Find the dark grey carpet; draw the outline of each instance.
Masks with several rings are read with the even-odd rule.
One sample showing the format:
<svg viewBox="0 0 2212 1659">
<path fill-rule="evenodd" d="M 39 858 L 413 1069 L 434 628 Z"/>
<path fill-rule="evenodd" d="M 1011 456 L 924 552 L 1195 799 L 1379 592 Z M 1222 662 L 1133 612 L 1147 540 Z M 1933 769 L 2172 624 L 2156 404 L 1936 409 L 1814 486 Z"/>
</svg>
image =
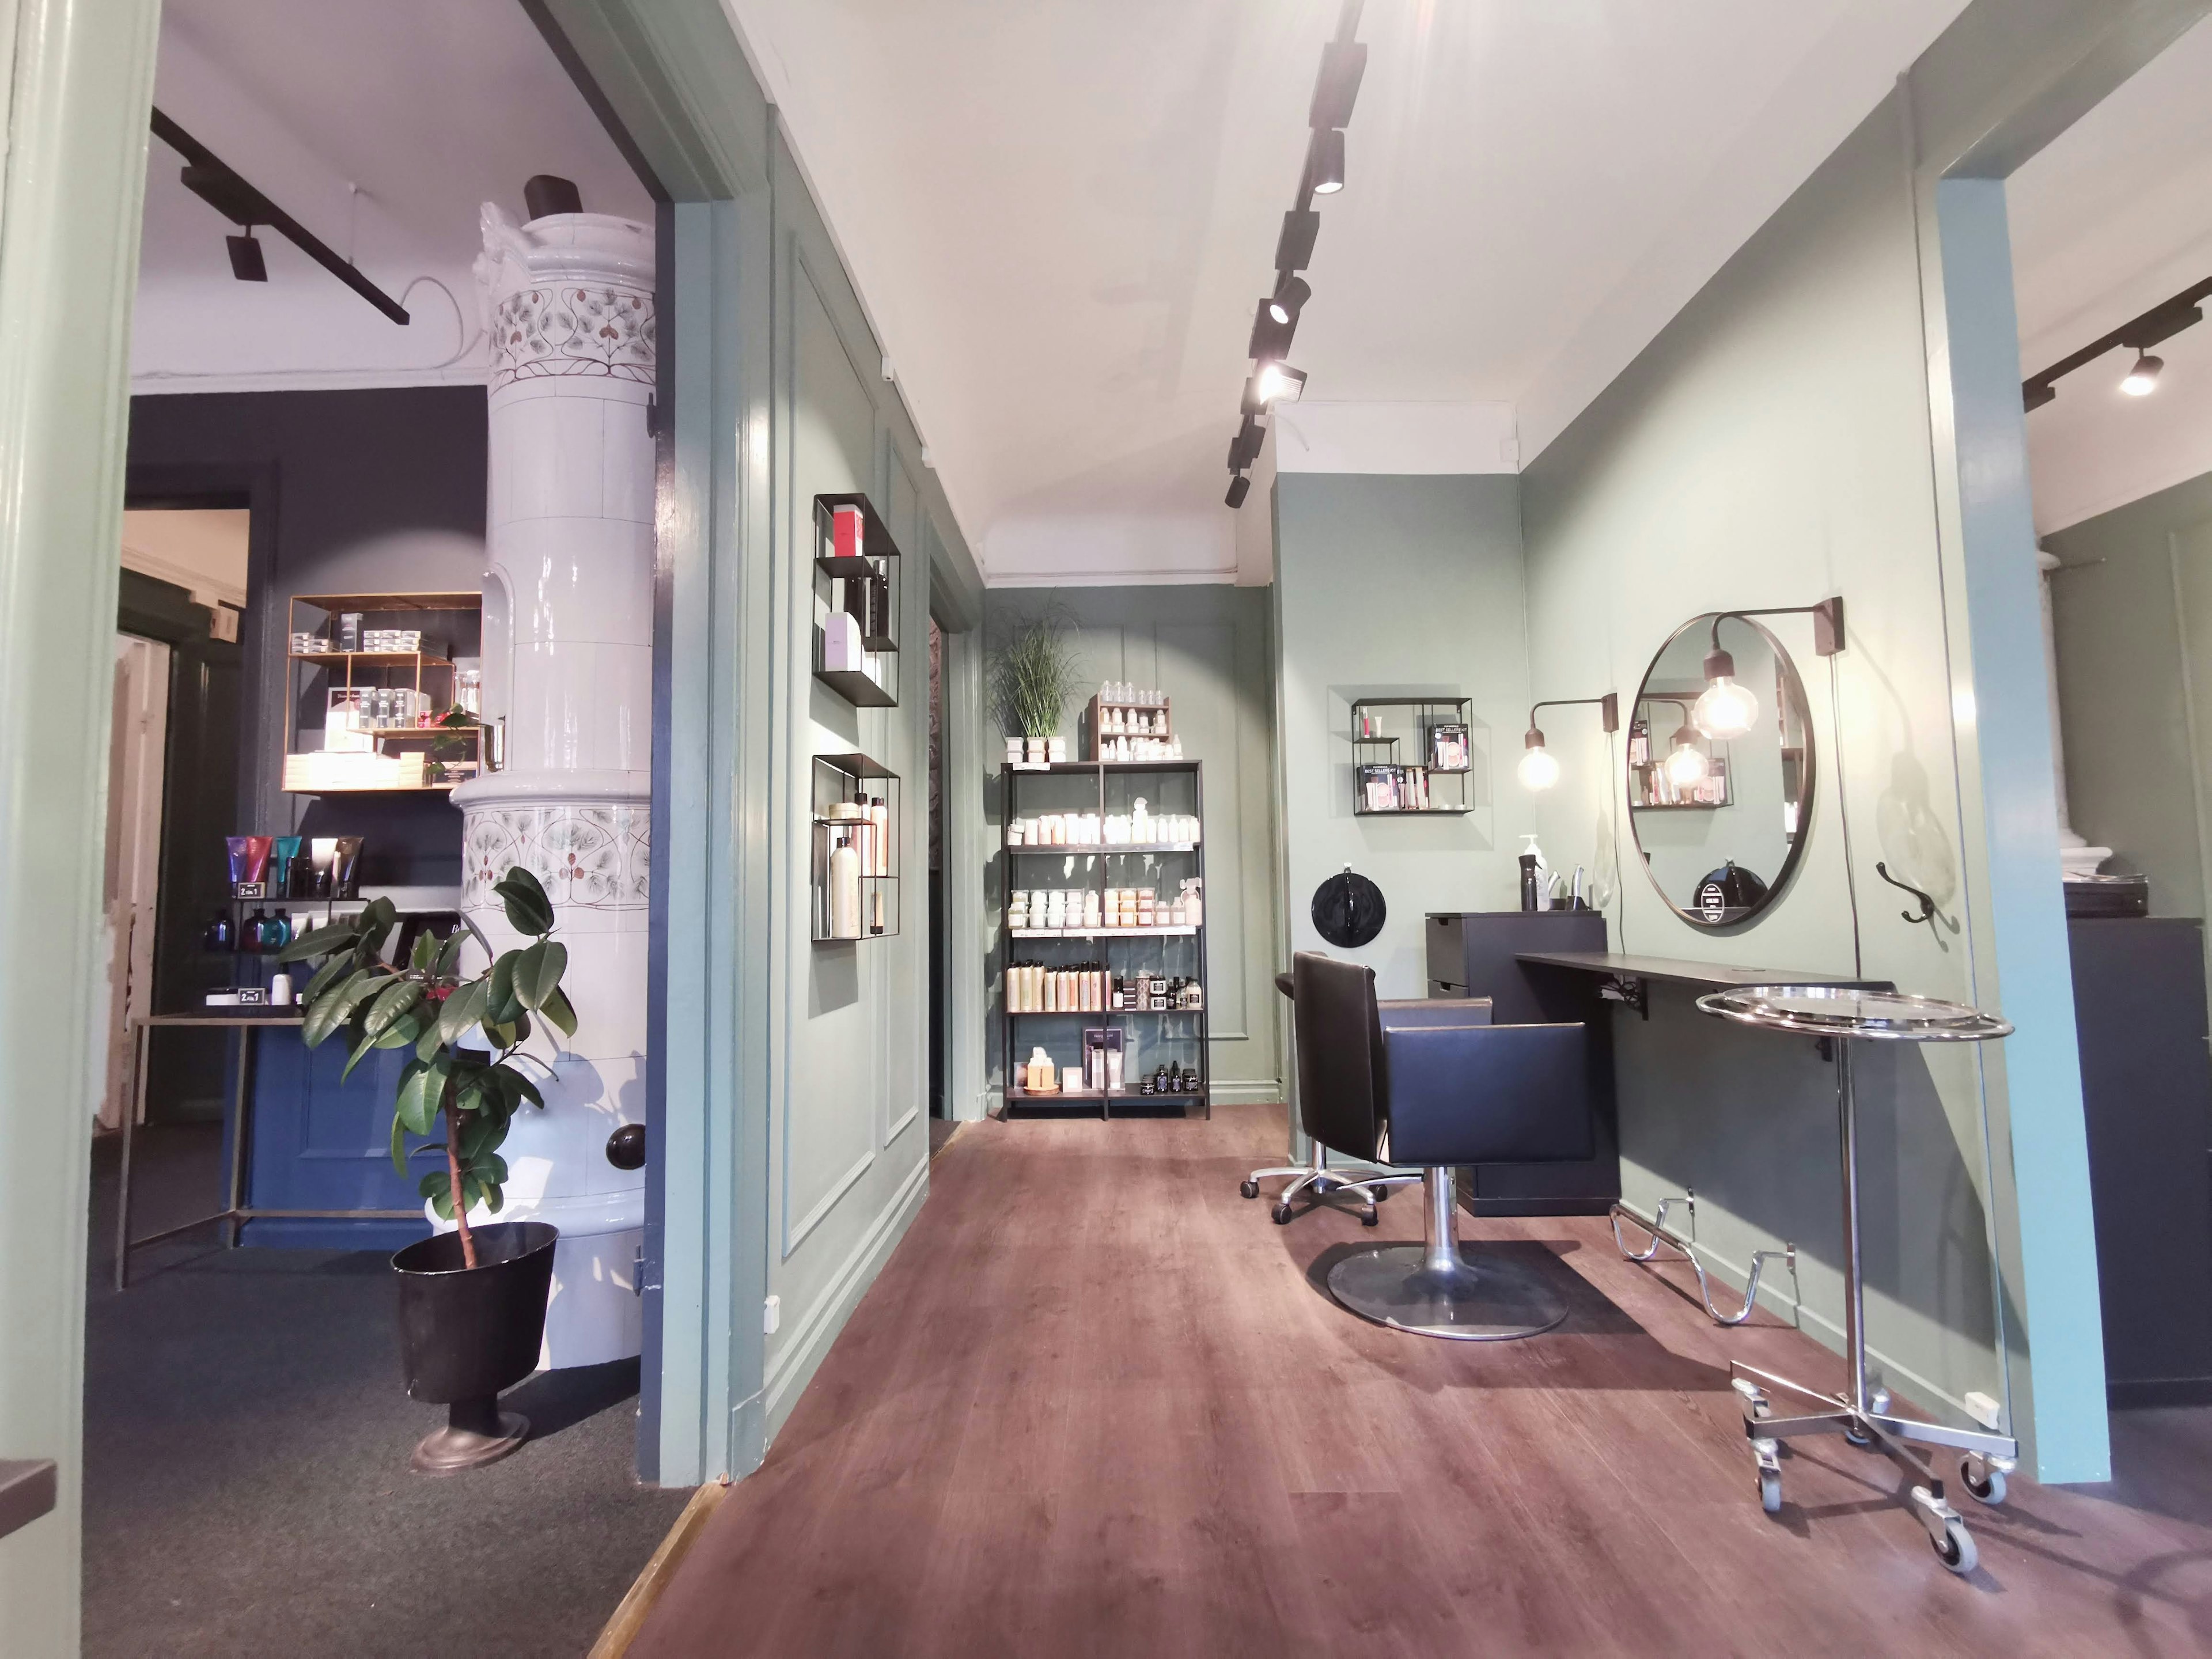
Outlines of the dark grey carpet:
<svg viewBox="0 0 2212 1659">
<path fill-rule="evenodd" d="M 214 1228 L 135 1255 L 132 1288 L 112 1291 L 113 1147 L 96 1148 L 87 1341 L 84 1653 L 90 1659 L 417 1658 L 437 1652 L 479 1659 L 549 1659 L 583 1654 L 685 1503 L 686 1492 L 642 1488 L 633 1480 L 636 1363 L 536 1376 L 505 1397 L 533 1420 L 534 1439 L 514 1456 L 476 1473 L 437 1480 L 411 1474 L 407 1454 L 442 1413 L 404 1396 L 393 1341 L 393 1290 L 383 1254 L 214 1249 Z M 218 1152 L 210 1129 L 153 1128 L 143 1141 L 135 1231 L 147 1233 L 216 1206 Z"/>
</svg>

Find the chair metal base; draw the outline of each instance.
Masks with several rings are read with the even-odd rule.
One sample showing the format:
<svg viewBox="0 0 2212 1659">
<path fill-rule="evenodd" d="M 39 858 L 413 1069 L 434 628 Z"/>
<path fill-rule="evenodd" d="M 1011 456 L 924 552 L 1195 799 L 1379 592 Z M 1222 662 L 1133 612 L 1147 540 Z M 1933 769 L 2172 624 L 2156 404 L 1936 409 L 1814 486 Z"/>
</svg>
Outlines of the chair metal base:
<svg viewBox="0 0 2212 1659">
<path fill-rule="evenodd" d="M 1426 1245 L 1401 1244 L 1365 1249 L 1334 1265 L 1327 1281 L 1334 1298 L 1355 1314 L 1393 1328 L 1437 1338 L 1463 1340 L 1504 1340 L 1534 1335 L 1560 1324 L 1567 1316 L 1566 1304 L 1538 1275 L 1519 1263 L 1462 1246 L 1455 1250 L 1456 1267 L 1445 1270 L 1434 1261 Z"/>
<path fill-rule="evenodd" d="M 1363 1206 L 1362 1220 L 1370 1226 L 1376 1224 L 1375 1206 L 1394 1187 L 1412 1184 L 1424 1179 L 1416 1174 L 1391 1172 L 1384 1166 L 1361 1160 L 1331 1165 L 1325 1148 L 1312 1141 L 1310 1163 L 1303 1166 L 1277 1166 L 1254 1170 L 1243 1180 L 1239 1191 L 1248 1199 L 1258 1197 L 1261 1181 L 1282 1176 L 1293 1177 L 1276 1196 L 1271 1212 L 1278 1224 L 1285 1224 L 1299 1212 L 1291 1208 L 1294 1199 L 1308 1194 L 1318 1203 L 1335 1206 L 1346 1199 Z"/>
<path fill-rule="evenodd" d="M 1489 1252 L 1462 1247 L 1457 1238 L 1455 1184 L 1449 1168 L 1435 1167 L 1424 1170 L 1425 1243 L 1367 1249 L 1339 1262 L 1330 1271 L 1328 1282 L 1332 1297 L 1350 1310 L 1376 1323 L 1414 1334 L 1458 1340 L 1505 1340 L 1538 1334 L 1563 1322 L 1569 1310 L 1564 1299 L 1529 1267 Z"/>
</svg>

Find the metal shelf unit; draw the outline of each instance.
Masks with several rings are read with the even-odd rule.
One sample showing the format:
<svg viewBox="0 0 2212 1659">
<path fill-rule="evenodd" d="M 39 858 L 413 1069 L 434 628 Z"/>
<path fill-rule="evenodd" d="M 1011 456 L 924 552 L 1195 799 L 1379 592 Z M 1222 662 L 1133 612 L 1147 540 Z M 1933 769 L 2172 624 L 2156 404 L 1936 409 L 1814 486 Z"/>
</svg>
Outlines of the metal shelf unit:
<svg viewBox="0 0 2212 1659">
<path fill-rule="evenodd" d="M 1003 1097 L 1007 1115 L 1063 1106 L 1071 1102 L 1097 1106 L 1102 1117 L 1112 1117 L 1115 1102 L 1181 1104 L 1186 1116 L 1193 1103 L 1211 1118 L 1209 1029 L 1211 991 L 1206 971 L 1206 928 L 1203 921 L 1195 925 L 1046 929 L 1001 927 L 998 987 Z M 1211 907 L 1205 884 L 1202 773 L 1200 762 L 1188 760 L 1123 763 L 1075 762 L 1007 766 L 1001 772 L 1000 903 L 1018 886 L 1018 861 L 1026 858 L 1082 859 L 1088 864 L 1085 879 L 1064 878 L 1059 884 L 1079 890 L 1135 884 L 1108 879 L 1111 860 L 1141 855 L 1190 860 L 1187 874 L 1199 878 L 1201 906 Z M 1017 945 L 1046 945 L 1054 940 L 1097 941 L 1104 947 L 1108 971 L 1134 972 L 1139 965 L 1129 948 L 1156 941 L 1190 954 L 1176 970 L 1199 984 L 1201 1006 L 1195 1009 L 1011 1012 L 1006 1007 L 1006 970 L 1014 963 Z M 1108 815 L 1109 782 L 1147 774 L 1188 781 L 1188 805 L 1173 807 L 1199 820 L 1200 838 L 1189 842 L 1014 844 L 1006 840 L 1025 781 L 1034 778 L 1087 775 L 1095 781 L 1090 801 L 1080 801 L 1064 786 L 1048 811 L 1097 810 L 1102 820 Z M 1199 1085 L 1192 1090 L 1146 1094 L 1137 1069 L 1126 1070 L 1124 1086 L 1117 1090 L 1067 1089 L 1035 1094 L 1016 1086 L 1017 1026 L 1058 1020 L 1077 1034 L 1091 1025 L 1121 1030 L 1126 1047 L 1138 1032 L 1131 1020 L 1139 1021 L 1153 1045 L 1194 1046 Z M 1160 1034 L 1182 1020 L 1193 1029 L 1168 1038 Z"/>
</svg>

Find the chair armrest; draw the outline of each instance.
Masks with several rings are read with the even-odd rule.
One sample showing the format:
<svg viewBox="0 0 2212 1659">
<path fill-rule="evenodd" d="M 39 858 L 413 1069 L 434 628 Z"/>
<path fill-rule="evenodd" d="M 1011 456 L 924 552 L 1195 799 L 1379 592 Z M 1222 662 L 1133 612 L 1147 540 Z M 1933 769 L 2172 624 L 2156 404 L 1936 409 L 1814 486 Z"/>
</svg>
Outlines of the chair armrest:
<svg viewBox="0 0 2212 1659">
<path fill-rule="evenodd" d="M 1386 1028 L 1389 1140 L 1394 1161 L 1425 1166 L 1581 1160 L 1594 1155 L 1594 1128 L 1589 1085 L 1586 1029 L 1580 1024 L 1512 1025 L 1403 1025 Z"/>
</svg>

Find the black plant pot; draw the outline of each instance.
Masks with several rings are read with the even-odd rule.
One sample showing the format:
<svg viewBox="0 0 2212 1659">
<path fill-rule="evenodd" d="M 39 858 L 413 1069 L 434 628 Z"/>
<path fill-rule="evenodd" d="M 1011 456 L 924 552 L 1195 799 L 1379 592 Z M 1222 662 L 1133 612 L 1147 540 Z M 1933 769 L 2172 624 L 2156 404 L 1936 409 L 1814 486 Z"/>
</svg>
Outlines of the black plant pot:
<svg viewBox="0 0 2212 1659">
<path fill-rule="evenodd" d="M 466 1268 L 459 1233 L 442 1233 L 406 1247 L 391 1258 L 399 1282 L 398 1319 L 401 1353 L 408 1394 L 417 1401 L 449 1405 L 449 1424 L 425 1437 L 413 1453 L 412 1466 L 424 1473 L 447 1474 L 494 1462 L 518 1448 L 530 1431 L 526 1418 L 499 1410 L 497 1395 L 535 1370 L 543 1337 L 558 1230 L 547 1223 L 518 1222 L 472 1227 L 479 1266 Z"/>
</svg>

